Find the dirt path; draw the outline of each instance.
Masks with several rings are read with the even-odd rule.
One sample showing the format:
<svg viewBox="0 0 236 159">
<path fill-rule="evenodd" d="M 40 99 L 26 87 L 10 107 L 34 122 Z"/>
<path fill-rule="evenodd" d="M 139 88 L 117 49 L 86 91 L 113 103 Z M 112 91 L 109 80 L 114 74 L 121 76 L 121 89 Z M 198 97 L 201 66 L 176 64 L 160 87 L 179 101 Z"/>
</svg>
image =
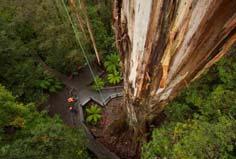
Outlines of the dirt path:
<svg viewBox="0 0 236 159">
<path fill-rule="evenodd" d="M 53 94 L 49 97 L 49 99 L 46 105 L 46 107 L 50 116 L 59 115 L 66 125 L 73 127 L 76 126 L 74 125 L 79 123 L 74 123 L 74 121 L 72 119 L 72 115 L 69 111 L 67 107 L 67 101 L 66 103 L 67 98 L 69 95 L 69 90 L 68 88 L 64 88 L 63 90 L 57 93 Z"/>
</svg>

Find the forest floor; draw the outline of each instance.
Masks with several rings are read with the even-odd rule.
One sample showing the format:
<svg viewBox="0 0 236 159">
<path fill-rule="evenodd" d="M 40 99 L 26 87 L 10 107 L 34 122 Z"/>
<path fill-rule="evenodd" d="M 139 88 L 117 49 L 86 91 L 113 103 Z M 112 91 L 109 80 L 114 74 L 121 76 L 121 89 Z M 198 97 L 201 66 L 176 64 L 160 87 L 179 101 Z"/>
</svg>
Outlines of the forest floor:
<svg viewBox="0 0 236 159">
<path fill-rule="evenodd" d="M 123 98 L 117 98 L 112 100 L 103 108 L 102 117 L 101 121 L 95 126 L 89 125 L 88 126 L 90 130 L 95 137 L 97 141 L 101 143 L 111 151 L 118 155 L 121 159 L 135 159 L 135 154 L 133 145 L 131 141 L 131 136 L 121 132 L 119 136 L 115 132 L 115 136 L 111 130 L 112 128 L 110 127 L 114 120 L 118 121 L 120 119 L 121 115 L 119 115 L 123 113 L 122 107 L 123 103 Z"/>
<path fill-rule="evenodd" d="M 112 99 L 103 109 L 101 121 L 95 126 L 87 124 L 89 129 L 95 137 L 97 141 L 101 143 L 112 152 L 113 152 L 117 155 L 122 159 L 135 159 L 140 158 L 140 153 L 139 149 L 136 148 L 137 144 L 134 143 L 132 139 L 133 138 L 133 134 L 128 131 L 128 128 L 123 127 L 121 121 L 125 121 L 123 120 L 122 119 L 122 114 L 124 114 L 123 106 L 124 102 L 122 97 L 118 98 Z M 162 123 L 166 120 L 166 116 L 164 112 L 163 111 L 155 120 L 152 124 L 156 129 L 156 127 L 160 127 Z M 152 132 L 153 127 L 152 129 L 151 127 L 148 132 Z M 114 124 L 115 122 L 116 126 L 114 128 Z M 121 124 L 120 126 L 118 125 Z"/>
</svg>

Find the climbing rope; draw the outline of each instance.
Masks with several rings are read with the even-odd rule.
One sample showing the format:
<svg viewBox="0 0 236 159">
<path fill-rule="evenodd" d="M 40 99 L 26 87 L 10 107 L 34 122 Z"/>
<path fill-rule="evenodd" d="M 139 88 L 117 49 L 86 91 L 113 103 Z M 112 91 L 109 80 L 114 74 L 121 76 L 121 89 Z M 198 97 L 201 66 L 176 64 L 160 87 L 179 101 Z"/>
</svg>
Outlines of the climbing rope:
<svg viewBox="0 0 236 159">
<path fill-rule="evenodd" d="M 81 49 L 81 51 L 85 59 L 87 64 L 88 64 L 89 69 L 93 79 L 97 87 L 98 85 L 97 81 L 95 77 L 94 71 L 93 71 L 87 56 L 86 55 L 85 51 L 81 43 L 79 36 L 79 32 L 73 21 L 66 5 L 64 1 L 65 0 L 61 0 L 63 6 L 67 16 L 69 20 L 72 27 L 73 31 L 75 35 L 76 41 L 79 45 L 79 46 Z M 102 100 L 104 101 L 104 98 L 102 93 L 100 90 L 98 91 L 100 95 Z"/>
</svg>

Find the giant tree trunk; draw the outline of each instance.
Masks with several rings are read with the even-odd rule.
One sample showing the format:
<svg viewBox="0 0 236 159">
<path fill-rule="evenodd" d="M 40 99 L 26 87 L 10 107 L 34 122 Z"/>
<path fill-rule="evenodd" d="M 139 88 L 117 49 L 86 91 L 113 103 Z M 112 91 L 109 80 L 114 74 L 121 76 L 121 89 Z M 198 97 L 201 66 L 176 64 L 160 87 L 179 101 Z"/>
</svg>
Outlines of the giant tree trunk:
<svg viewBox="0 0 236 159">
<path fill-rule="evenodd" d="M 139 133 L 144 133 L 146 125 L 163 110 L 166 104 L 176 96 L 178 92 L 199 76 L 199 75 L 222 57 L 236 40 L 236 0 L 114 0 L 113 20 L 116 37 L 116 43 L 122 58 L 123 66 L 125 94 L 128 121 L 130 126 Z"/>
</svg>

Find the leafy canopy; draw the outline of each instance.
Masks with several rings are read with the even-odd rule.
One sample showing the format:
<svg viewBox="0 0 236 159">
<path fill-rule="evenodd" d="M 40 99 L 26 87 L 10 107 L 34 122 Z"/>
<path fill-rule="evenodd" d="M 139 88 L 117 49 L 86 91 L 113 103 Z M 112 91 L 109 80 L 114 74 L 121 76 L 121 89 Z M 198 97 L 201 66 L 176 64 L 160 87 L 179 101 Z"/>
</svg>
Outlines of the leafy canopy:
<svg viewBox="0 0 236 159">
<path fill-rule="evenodd" d="M 42 112 L 41 113 L 37 112 L 33 104 L 24 105 L 17 102 L 10 92 L 7 91 L 4 87 L 0 85 L 0 111 L 1 115 L 0 120 L 0 158 L 30 159 L 34 158 L 41 159 L 50 159 L 54 158 L 65 159 L 72 159 L 70 158 L 80 159 L 89 158 L 85 146 L 85 139 L 83 133 L 80 129 L 75 129 L 66 127 L 58 117 L 51 118 L 46 115 L 46 113 Z"/>
<path fill-rule="evenodd" d="M 209 159 L 222 158 L 232 159 L 236 157 L 236 151 L 235 153 L 236 145 L 235 143 L 236 139 L 236 90 L 236 85 L 234 81 L 236 81 L 236 57 L 231 56 L 223 59 L 210 69 L 206 75 L 202 78 L 194 83 L 181 94 L 176 100 L 169 104 L 169 105 L 165 111 L 168 120 L 159 128 L 155 129 L 153 132 L 151 141 L 143 146 L 142 154 L 142 158 L 147 159 L 154 159 L 158 157 L 163 158 L 180 159 Z"/>
</svg>

